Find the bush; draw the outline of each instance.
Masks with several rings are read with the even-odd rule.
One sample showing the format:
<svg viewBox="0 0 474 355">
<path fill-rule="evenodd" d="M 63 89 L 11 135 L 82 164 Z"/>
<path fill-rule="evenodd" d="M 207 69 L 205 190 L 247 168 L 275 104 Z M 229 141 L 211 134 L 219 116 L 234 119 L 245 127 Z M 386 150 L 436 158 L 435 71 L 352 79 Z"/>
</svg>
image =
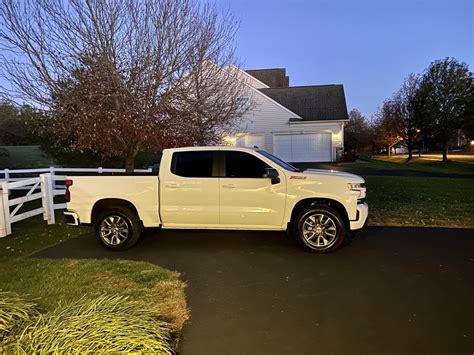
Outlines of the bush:
<svg viewBox="0 0 474 355">
<path fill-rule="evenodd" d="M 167 323 L 157 320 L 149 310 L 140 308 L 137 304 L 129 301 L 125 297 L 104 295 L 94 299 L 86 299 L 82 298 L 67 304 L 61 304 L 53 311 L 38 316 L 36 320 L 27 325 L 20 333 L 5 346 L 6 353 L 103 353 L 132 352 L 168 354 L 173 353 L 170 343 L 171 341 Z"/>
<path fill-rule="evenodd" d="M 25 324 L 31 322 L 38 314 L 35 308 L 35 304 L 32 303 L 14 293 L 8 292 L 0 292 L 0 341 L 6 337 L 11 332 Z"/>
</svg>

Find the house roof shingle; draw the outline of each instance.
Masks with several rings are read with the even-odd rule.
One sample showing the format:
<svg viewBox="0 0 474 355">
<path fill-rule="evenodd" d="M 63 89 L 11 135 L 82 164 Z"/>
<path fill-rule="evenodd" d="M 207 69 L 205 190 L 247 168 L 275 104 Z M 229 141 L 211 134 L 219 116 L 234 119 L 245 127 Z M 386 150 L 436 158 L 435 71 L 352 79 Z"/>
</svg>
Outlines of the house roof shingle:
<svg viewBox="0 0 474 355">
<path fill-rule="evenodd" d="M 286 68 L 273 68 L 271 69 L 264 69 L 246 70 L 246 72 L 255 78 L 267 85 L 271 88 L 275 88 L 288 87 L 289 85 L 289 78 L 286 74 Z"/>
<path fill-rule="evenodd" d="M 335 84 L 331 85 L 305 86 L 274 88 L 267 88 L 259 89 L 261 92 L 300 116 L 304 121 L 327 120 L 335 120 L 348 119 L 347 109 L 343 85 L 341 84 Z"/>
</svg>

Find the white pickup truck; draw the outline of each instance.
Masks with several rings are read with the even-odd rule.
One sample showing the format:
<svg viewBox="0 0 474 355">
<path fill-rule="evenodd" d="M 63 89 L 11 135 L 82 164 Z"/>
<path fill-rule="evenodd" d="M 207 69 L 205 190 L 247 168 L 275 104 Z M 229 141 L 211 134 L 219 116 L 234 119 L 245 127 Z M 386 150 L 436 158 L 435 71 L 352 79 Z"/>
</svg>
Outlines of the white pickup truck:
<svg viewBox="0 0 474 355">
<path fill-rule="evenodd" d="M 74 225 L 83 224 L 94 224 L 97 238 L 104 246 L 114 249 L 127 249 L 138 241 L 144 227 L 160 227 L 168 229 L 210 229 L 286 231 L 296 236 L 302 246 L 311 251 L 322 253 L 333 251 L 342 245 L 349 232 L 361 229 L 365 226 L 368 214 L 368 206 L 364 201 L 366 190 L 363 178 L 352 174 L 322 170 L 300 170 L 260 149 L 214 146 L 166 149 L 163 153 L 158 176 L 70 176 L 66 182 L 67 222 Z"/>
</svg>

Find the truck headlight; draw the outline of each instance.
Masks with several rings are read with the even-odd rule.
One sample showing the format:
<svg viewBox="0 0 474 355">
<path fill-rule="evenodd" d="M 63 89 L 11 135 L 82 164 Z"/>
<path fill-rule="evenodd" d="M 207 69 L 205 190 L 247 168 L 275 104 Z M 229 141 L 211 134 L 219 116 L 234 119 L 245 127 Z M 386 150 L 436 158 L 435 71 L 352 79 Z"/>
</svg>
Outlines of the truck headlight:
<svg viewBox="0 0 474 355">
<path fill-rule="evenodd" d="M 349 190 L 358 191 L 365 189 L 365 184 L 363 183 L 347 183 Z"/>
</svg>

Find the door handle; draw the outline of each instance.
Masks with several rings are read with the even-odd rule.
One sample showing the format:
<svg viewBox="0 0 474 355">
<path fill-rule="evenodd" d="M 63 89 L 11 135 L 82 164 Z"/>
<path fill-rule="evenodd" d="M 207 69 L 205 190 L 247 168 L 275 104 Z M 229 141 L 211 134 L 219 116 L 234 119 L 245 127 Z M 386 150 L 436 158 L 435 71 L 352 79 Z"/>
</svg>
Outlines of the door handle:
<svg viewBox="0 0 474 355">
<path fill-rule="evenodd" d="M 227 188 L 231 189 L 235 188 L 235 185 L 233 184 L 226 184 L 222 185 L 223 188 Z"/>
<path fill-rule="evenodd" d="M 176 188 L 178 187 L 178 183 L 173 182 L 169 182 L 165 184 L 165 187 L 170 188 Z"/>
</svg>

